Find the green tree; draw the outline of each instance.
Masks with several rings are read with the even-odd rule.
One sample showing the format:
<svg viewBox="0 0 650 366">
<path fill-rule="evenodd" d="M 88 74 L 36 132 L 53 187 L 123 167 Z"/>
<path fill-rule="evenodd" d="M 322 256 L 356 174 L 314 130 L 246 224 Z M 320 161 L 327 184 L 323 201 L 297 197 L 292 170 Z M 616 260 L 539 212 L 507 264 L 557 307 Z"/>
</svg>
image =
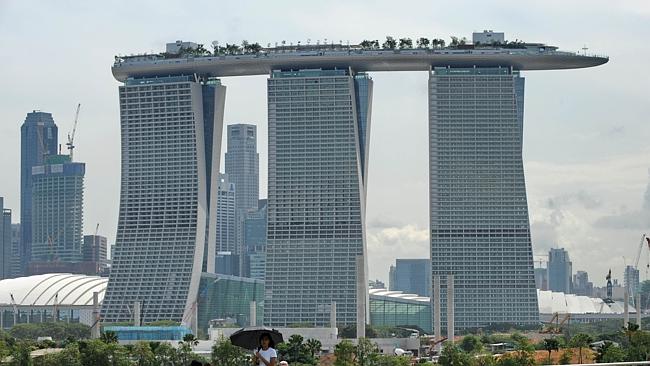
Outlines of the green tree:
<svg viewBox="0 0 650 366">
<path fill-rule="evenodd" d="M 157 366 L 155 356 L 153 352 L 149 343 L 147 342 L 139 342 L 134 345 L 131 353 L 133 358 L 136 362 L 137 366 Z"/>
<path fill-rule="evenodd" d="M 379 354 L 379 349 L 376 343 L 373 342 L 369 339 L 364 337 L 358 339 L 358 343 L 356 347 L 356 364 L 359 366 L 371 366 L 375 364 Z"/>
<path fill-rule="evenodd" d="M 248 359 L 248 357 L 244 350 L 232 344 L 229 338 L 222 336 L 215 343 L 212 348 L 211 360 L 214 365 L 233 366 L 240 366 L 246 363 Z"/>
<path fill-rule="evenodd" d="M 114 343 L 118 343 L 118 338 L 116 333 L 112 331 L 104 331 L 100 336 L 100 340 L 105 343 L 108 344 Z"/>
<path fill-rule="evenodd" d="M 363 40 L 360 44 L 360 46 L 364 49 L 370 49 L 372 46 L 372 41 L 367 40 Z"/>
<path fill-rule="evenodd" d="M 624 332 L 628 338 L 628 341 L 631 345 L 632 340 L 632 336 L 639 330 L 639 325 L 631 322 L 628 322 L 627 326 L 623 328 Z"/>
<path fill-rule="evenodd" d="M 385 49 L 395 49 L 396 45 L 397 47 L 397 42 L 392 36 L 388 36 L 387 35 L 386 40 L 382 45 L 382 48 Z"/>
<path fill-rule="evenodd" d="M 573 355 L 573 351 L 570 349 L 564 349 L 558 361 L 559 364 L 564 365 L 570 364 L 572 360 Z"/>
<path fill-rule="evenodd" d="M 649 307 L 650 303 L 650 280 L 646 280 L 642 282 L 641 281 L 640 287 L 641 309 L 646 309 Z"/>
<path fill-rule="evenodd" d="M 321 352 L 322 344 L 319 340 L 315 339 L 308 339 L 305 343 L 307 349 L 310 353 L 312 357 L 316 357 Z"/>
<path fill-rule="evenodd" d="M 399 43 L 399 48 L 402 49 L 411 49 L 413 45 L 413 43 L 411 39 L 409 38 L 400 38 Z"/>
<path fill-rule="evenodd" d="M 172 366 L 178 363 L 175 349 L 169 344 L 165 342 L 158 344 L 152 348 L 157 365 L 164 366 Z"/>
<path fill-rule="evenodd" d="M 16 344 L 13 351 L 11 355 L 12 356 L 12 360 L 10 364 L 12 366 L 32 366 L 33 364 L 31 356 L 31 352 L 33 348 L 29 342 L 21 341 Z"/>
<path fill-rule="evenodd" d="M 549 365 L 551 362 L 551 354 L 553 350 L 559 351 L 559 345 L 560 347 L 559 341 L 555 338 L 548 338 L 543 340 L 543 347 L 548 353 L 548 359 Z"/>
<path fill-rule="evenodd" d="M 336 359 L 334 366 L 355 366 L 354 358 L 355 352 L 355 347 L 352 342 L 346 339 L 345 338 L 335 346 L 335 350 L 334 352 Z"/>
<path fill-rule="evenodd" d="M 525 366 L 534 365 L 535 363 L 534 353 L 535 351 L 534 347 L 528 339 L 520 334 L 516 333 L 510 336 L 515 343 L 516 347 L 516 351 L 513 358 L 518 366 Z"/>
<path fill-rule="evenodd" d="M 627 361 L 644 361 L 650 359 L 650 333 L 642 331 L 637 330 L 632 336 L 630 345 L 628 346 L 627 353 Z"/>
<path fill-rule="evenodd" d="M 411 366 L 411 357 L 405 356 L 383 355 L 378 357 L 373 366 Z"/>
<path fill-rule="evenodd" d="M 589 347 L 589 345 L 593 342 L 593 338 L 589 335 L 585 333 L 579 333 L 574 336 L 571 339 L 569 343 L 572 347 L 577 347 L 579 352 L 579 363 L 583 363 L 583 356 L 582 352 L 583 348 Z"/>
<path fill-rule="evenodd" d="M 416 43 L 418 48 L 428 48 L 428 47 L 430 43 L 429 39 L 424 37 L 420 37 L 417 41 Z"/>
<path fill-rule="evenodd" d="M 189 333 L 183 336 L 183 342 L 184 342 L 189 345 L 192 349 L 199 344 L 199 340 L 193 334 Z"/>
<path fill-rule="evenodd" d="M 605 342 L 605 344 L 601 347 L 599 349 L 596 356 L 596 361 L 599 363 L 618 362 L 622 362 L 626 360 L 626 354 L 624 350 L 618 346 L 617 346 L 610 342 Z"/>
<path fill-rule="evenodd" d="M 484 349 L 480 339 L 476 336 L 472 335 L 468 335 L 463 338 L 460 343 L 459 346 L 462 350 L 468 353 L 480 353 Z"/>
<path fill-rule="evenodd" d="M 457 346 L 450 342 L 446 342 L 443 347 L 439 358 L 438 363 L 443 366 L 467 366 L 473 364 L 473 359 L 468 354 L 464 352 Z"/>
<path fill-rule="evenodd" d="M 90 338 L 90 327 L 84 324 L 76 323 L 55 322 L 53 323 L 29 323 L 17 324 L 10 329 L 9 334 L 16 339 L 25 339 L 34 340 L 40 337 L 52 337 L 56 342 L 67 338 L 78 339 Z"/>
</svg>

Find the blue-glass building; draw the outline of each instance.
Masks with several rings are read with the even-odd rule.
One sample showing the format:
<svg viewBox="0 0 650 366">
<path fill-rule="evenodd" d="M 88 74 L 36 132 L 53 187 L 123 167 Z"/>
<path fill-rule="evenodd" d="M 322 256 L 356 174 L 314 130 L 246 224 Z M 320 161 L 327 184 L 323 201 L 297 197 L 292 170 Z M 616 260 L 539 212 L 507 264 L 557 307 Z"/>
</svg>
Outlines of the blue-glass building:
<svg viewBox="0 0 650 366">
<path fill-rule="evenodd" d="M 24 272 L 31 257 L 32 235 L 32 169 L 34 166 L 43 165 L 47 156 L 54 155 L 57 153 L 58 143 L 58 129 L 50 113 L 38 111 L 29 112 L 21 128 L 21 177 L 20 190 L 21 200 L 20 204 L 21 208 L 20 220 L 21 224 L 21 247 L 20 251 L 21 261 L 21 270 Z"/>
<path fill-rule="evenodd" d="M 430 297 L 432 288 L 431 275 L 431 263 L 430 259 L 397 259 L 394 269 L 394 275 L 391 279 L 394 283 L 389 284 L 391 290 L 401 291 L 407 293 L 417 294 L 426 297 Z"/>
</svg>

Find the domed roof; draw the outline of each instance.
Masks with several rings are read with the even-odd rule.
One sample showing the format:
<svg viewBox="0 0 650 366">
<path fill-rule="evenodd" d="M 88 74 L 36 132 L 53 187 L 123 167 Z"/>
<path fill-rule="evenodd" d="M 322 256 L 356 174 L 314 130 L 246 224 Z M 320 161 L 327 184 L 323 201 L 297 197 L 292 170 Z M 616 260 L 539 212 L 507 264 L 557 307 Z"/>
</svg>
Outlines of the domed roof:
<svg viewBox="0 0 650 366">
<path fill-rule="evenodd" d="M 11 296 L 12 294 L 17 306 L 45 306 L 54 305 L 55 301 L 60 306 L 92 306 L 93 292 L 99 292 L 99 302 L 102 302 L 108 281 L 108 278 L 78 274 L 60 273 L 54 273 L 0 280 L 0 306 L 12 305 Z"/>
</svg>

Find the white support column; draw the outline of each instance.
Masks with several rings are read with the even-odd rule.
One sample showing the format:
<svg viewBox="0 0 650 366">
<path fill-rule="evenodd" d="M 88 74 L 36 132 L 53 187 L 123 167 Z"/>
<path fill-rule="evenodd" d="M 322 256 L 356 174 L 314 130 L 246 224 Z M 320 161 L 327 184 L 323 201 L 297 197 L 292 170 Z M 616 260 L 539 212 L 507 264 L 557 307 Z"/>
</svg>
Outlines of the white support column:
<svg viewBox="0 0 650 366">
<path fill-rule="evenodd" d="M 134 304 L 134 310 L 133 314 L 134 320 L 134 326 L 140 326 L 141 324 L 140 319 L 141 321 L 141 312 L 140 303 L 141 302 L 137 301 Z"/>
<path fill-rule="evenodd" d="M 441 313 L 440 309 L 441 305 L 441 295 L 440 276 L 437 275 L 433 277 L 434 288 L 433 289 L 433 305 L 432 303 L 433 310 L 434 332 L 434 339 L 437 343 L 442 337 L 441 324 Z"/>
<path fill-rule="evenodd" d="M 636 322 L 639 327 L 639 330 L 641 330 L 641 301 L 640 290 L 636 295 L 635 305 L 636 309 Z"/>
<path fill-rule="evenodd" d="M 252 326 L 257 326 L 256 313 L 256 301 L 251 301 L 250 304 L 250 320 L 249 325 Z"/>
<path fill-rule="evenodd" d="M 454 321 L 454 275 L 447 275 L 447 337 L 447 341 L 453 343 L 454 339 L 454 330 L 455 326 Z"/>
<path fill-rule="evenodd" d="M 100 338 L 100 318 L 99 301 L 98 297 L 100 292 L 93 292 L 93 311 L 92 315 L 93 320 L 93 324 L 91 328 L 91 338 L 96 339 Z"/>
<path fill-rule="evenodd" d="M 330 328 L 336 328 L 337 326 L 337 315 L 336 310 L 337 312 L 336 306 L 336 302 L 334 301 L 332 301 L 330 311 Z"/>
<path fill-rule="evenodd" d="M 365 337 L 366 315 L 366 303 L 367 289 L 366 291 L 367 284 L 365 278 L 365 263 L 363 254 L 356 257 L 357 283 L 357 329 L 357 339 Z"/>
<path fill-rule="evenodd" d="M 627 285 L 624 292 L 624 328 L 627 329 L 629 321 L 629 293 Z"/>
</svg>

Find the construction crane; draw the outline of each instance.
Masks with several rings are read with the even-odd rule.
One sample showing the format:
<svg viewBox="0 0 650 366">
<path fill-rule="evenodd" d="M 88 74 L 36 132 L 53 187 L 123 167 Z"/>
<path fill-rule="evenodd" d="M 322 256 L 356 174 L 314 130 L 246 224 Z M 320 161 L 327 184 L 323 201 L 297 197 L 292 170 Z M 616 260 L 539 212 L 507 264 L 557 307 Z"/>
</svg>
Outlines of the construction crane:
<svg viewBox="0 0 650 366">
<path fill-rule="evenodd" d="M 70 160 L 72 161 L 73 159 L 73 152 L 75 147 L 74 144 L 74 138 L 75 136 L 79 113 L 81 104 L 79 103 L 76 110 L 73 126 L 72 132 L 70 133 L 69 133 L 67 137 L 68 141 L 66 145 L 69 151 Z"/>
<path fill-rule="evenodd" d="M 640 259 L 644 246 L 647 246 L 649 255 L 650 257 L 650 237 L 647 237 L 646 234 L 643 234 L 639 243 L 634 263 L 634 269 L 638 271 L 638 267 Z M 636 296 L 640 289 L 640 288 L 635 289 L 634 293 L 629 292 L 631 289 L 628 288 L 628 296 L 632 297 L 632 302 L 634 306 L 638 308 L 640 304 L 636 304 Z M 650 258 L 646 266 L 646 279 L 648 275 L 648 270 L 650 269 Z M 630 285 L 629 281 L 627 281 L 626 286 Z"/>
<path fill-rule="evenodd" d="M 570 312 L 562 315 L 564 315 L 562 319 L 560 319 L 560 313 L 556 312 L 551 319 L 540 333 L 547 334 L 561 334 L 565 325 L 569 325 L 571 316 Z"/>
</svg>

